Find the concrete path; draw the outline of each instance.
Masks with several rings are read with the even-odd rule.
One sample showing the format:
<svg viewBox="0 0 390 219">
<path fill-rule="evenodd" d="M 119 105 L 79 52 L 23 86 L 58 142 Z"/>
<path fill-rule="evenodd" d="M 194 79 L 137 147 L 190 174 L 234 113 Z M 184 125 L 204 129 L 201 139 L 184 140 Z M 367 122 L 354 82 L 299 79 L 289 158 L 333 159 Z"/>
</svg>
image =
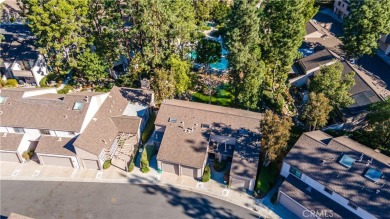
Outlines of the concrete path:
<svg viewBox="0 0 390 219">
<path fill-rule="evenodd" d="M 241 206 L 252 211 L 257 201 L 251 196 L 242 191 L 232 189 L 228 188 L 224 185 L 212 180 L 206 183 L 199 182 L 190 177 L 182 176 L 178 176 L 174 174 L 165 173 L 159 174 L 155 169 L 151 168 L 149 173 L 143 175 L 137 167 L 130 174 L 112 166 L 106 170 L 96 170 L 76 169 L 64 167 L 48 166 L 40 165 L 32 161 L 24 164 L 0 161 L 0 180 L 14 180 L 37 181 L 53 181 L 76 182 L 89 182 L 112 183 L 128 183 L 136 185 L 149 185 L 170 186 L 179 189 L 191 191 L 223 200 Z M 276 214 L 266 208 L 262 208 L 256 213 L 268 218 L 281 218 Z"/>
</svg>

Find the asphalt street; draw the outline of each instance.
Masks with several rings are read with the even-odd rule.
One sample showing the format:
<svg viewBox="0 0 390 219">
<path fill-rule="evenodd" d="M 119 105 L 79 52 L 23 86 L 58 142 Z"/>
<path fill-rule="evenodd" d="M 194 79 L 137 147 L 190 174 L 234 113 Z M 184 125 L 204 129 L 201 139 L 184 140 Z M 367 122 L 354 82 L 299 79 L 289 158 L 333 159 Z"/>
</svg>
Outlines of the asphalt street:
<svg viewBox="0 0 390 219">
<path fill-rule="evenodd" d="M 236 205 L 217 199 L 196 193 L 182 190 L 172 187 L 166 187 L 154 185 L 115 184 L 101 183 L 65 182 L 13 181 L 5 180 L 0 182 L 1 201 L 0 205 L 1 211 L 1 218 L 8 216 L 11 212 L 35 218 L 138 218 L 142 219 L 157 218 L 168 218 L 172 219 L 191 218 L 258 218 L 257 214 Z"/>
</svg>

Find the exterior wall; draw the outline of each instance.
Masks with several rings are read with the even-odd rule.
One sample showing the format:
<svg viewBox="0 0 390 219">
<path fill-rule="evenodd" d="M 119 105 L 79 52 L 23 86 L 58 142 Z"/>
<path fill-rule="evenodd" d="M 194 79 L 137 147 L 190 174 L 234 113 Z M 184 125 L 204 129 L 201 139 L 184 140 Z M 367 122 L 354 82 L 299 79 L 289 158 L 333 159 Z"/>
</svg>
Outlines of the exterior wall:
<svg viewBox="0 0 390 219">
<path fill-rule="evenodd" d="M 165 128 L 167 127 L 163 126 L 155 125 L 155 131 L 164 132 L 165 132 Z"/>
<path fill-rule="evenodd" d="M 313 73 L 309 73 L 309 74 L 298 76 L 300 77 L 293 78 L 289 80 L 289 83 L 295 86 L 298 86 L 299 87 L 304 85 L 307 84 L 308 77 L 309 77 L 314 74 Z"/>
<path fill-rule="evenodd" d="M 80 133 L 82 133 L 94 116 L 100 107 L 106 99 L 108 97 L 109 93 L 105 93 L 105 94 L 88 97 L 90 100 L 89 106 L 86 114 L 81 128 Z"/>
<path fill-rule="evenodd" d="M 0 128 L 0 132 L 4 133 L 8 133 L 9 132 L 7 128 L 8 127 L 5 127 L 1 126 Z"/>
<path fill-rule="evenodd" d="M 389 54 L 390 52 L 390 44 L 383 43 L 382 41 L 379 41 L 379 47 L 385 54 Z"/>
<path fill-rule="evenodd" d="M 22 159 L 20 160 L 24 160 L 21 155 L 23 154 L 23 152 L 28 150 L 30 146 L 30 142 L 31 143 L 28 138 L 28 135 L 24 134 L 19 146 L 17 150 L 18 156 Z"/>
<path fill-rule="evenodd" d="M 37 89 L 26 91 L 23 93 L 23 98 L 35 96 L 45 94 L 52 93 L 57 94 L 56 88 L 48 88 L 44 89 Z"/>
<path fill-rule="evenodd" d="M 84 163 L 83 165 L 82 159 L 95 160 L 97 160 L 99 163 L 99 168 L 102 169 L 102 163 L 105 161 L 101 161 L 98 156 L 95 155 L 91 153 L 81 149 L 77 147 L 74 147 L 75 149 L 76 154 L 78 159 L 78 161 L 83 168 L 85 168 Z"/>
<path fill-rule="evenodd" d="M 25 128 L 24 130 L 27 135 L 28 135 L 29 139 L 30 140 L 34 141 L 38 140 L 41 135 L 39 130 L 37 129 L 29 129 Z"/>
<path fill-rule="evenodd" d="M 311 178 L 302 172 L 301 180 L 311 187 L 315 189 L 319 192 L 335 201 L 345 208 L 356 214 L 363 218 L 375 218 L 373 215 L 364 210 L 359 207 L 358 207 L 357 211 L 349 206 L 348 205 L 349 200 L 348 200 L 335 192 L 331 194 L 328 193 L 324 191 L 325 188 L 326 187 L 315 180 Z M 283 163 L 282 169 L 280 174 L 285 177 L 289 176 L 290 165 L 284 162 Z"/>
<path fill-rule="evenodd" d="M 74 137 L 78 134 L 76 132 L 74 135 L 69 133 L 70 132 L 64 131 L 54 131 L 54 133 L 55 135 L 53 136 L 60 137 L 72 138 Z"/>
<path fill-rule="evenodd" d="M 334 13 L 336 13 L 339 17 L 343 19 L 348 16 L 350 12 L 347 9 L 349 5 L 349 3 L 348 3 L 344 0 L 335 0 L 334 5 Z"/>
<path fill-rule="evenodd" d="M 307 75 L 312 74 L 316 71 L 318 70 L 323 66 L 327 66 L 332 65 L 338 61 L 335 59 L 333 61 L 329 61 L 331 62 L 325 64 L 312 69 L 308 69 L 306 72 Z"/>
<path fill-rule="evenodd" d="M 44 61 L 44 57 L 41 55 L 40 54 L 34 66 L 31 70 L 33 74 L 36 85 L 39 86 L 39 83 L 43 77 L 47 75 L 48 73 L 47 68 L 45 63 L 45 66 L 41 67 L 38 66 L 39 61 L 42 60 Z M 38 72 L 40 68 L 43 73 L 42 74 L 38 73 Z"/>
</svg>

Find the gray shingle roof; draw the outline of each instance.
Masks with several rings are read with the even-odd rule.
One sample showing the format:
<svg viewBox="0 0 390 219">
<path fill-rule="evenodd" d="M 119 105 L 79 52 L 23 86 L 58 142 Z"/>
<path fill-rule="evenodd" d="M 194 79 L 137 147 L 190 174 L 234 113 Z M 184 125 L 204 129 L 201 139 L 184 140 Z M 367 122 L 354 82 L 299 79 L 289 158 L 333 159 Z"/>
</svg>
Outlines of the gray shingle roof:
<svg viewBox="0 0 390 219">
<path fill-rule="evenodd" d="M 73 146 L 73 143 L 76 139 L 76 137 L 72 138 L 60 138 L 53 136 L 44 136 L 44 135 L 40 137 L 38 144 L 35 151 L 37 153 L 47 154 L 60 155 L 64 155 L 75 156 L 75 150 Z"/>
<path fill-rule="evenodd" d="M 305 27 L 306 33 L 306 35 L 308 35 L 317 31 L 318 31 L 316 27 L 309 21 L 309 23 L 308 21 Z"/>
<path fill-rule="evenodd" d="M 307 175 L 352 202 L 359 207 L 369 212 L 379 218 L 384 218 L 388 217 L 388 208 L 390 205 L 390 189 L 388 180 L 390 176 L 390 158 L 358 143 L 346 137 L 333 138 L 324 134 L 319 131 L 304 133 L 298 140 L 286 157 L 284 161 L 294 167 L 300 170 Z M 383 173 L 383 177 L 376 183 L 364 177 L 364 174 L 367 168 L 367 163 L 372 160 L 368 167 L 376 168 Z M 356 159 L 351 168 L 348 169 L 338 162 L 344 154 Z"/>
<path fill-rule="evenodd" d="M 167 100 L 161 104 L 156 120 L 155 124 L 161 126 L 165 126 L 166 128 L 160 147 L 157 159 L 167 161 L 197 168 L 201 168 L 207 152 L 207 148 L 210 134 L 227 135 L 238 138 L 235 147 L 233 156 L 232 173 L 236 175 L 254 178 L 256 175 L 260 148 L 251 143 L 257 142 L 258 138 L 253 137 L 258 133 L 259 122 L 263 115 L 259 113 L 230 108 L 179 100 Z M 238 131 L 242 128 L 247 129 L 250 134 L 246 137 L 239 138 Z M 194 127 L 194 132 L 190 133 L 183 131 L 183 120 L 185 129 Z M 200 128 L 203 123 L 211 126 L 211 128 Z M 169 123 L 170 118 L 178 119 L 176 123 Z"/>
<path fill-rule="evenodd" d="M 299 62 L 305 73 L 322 65 L 324 65 L 330 63 L 336 59 L 327 49 L 324 49 L 304 58 L 300 59 Z"/>
<path fill-rule="evenodd" d="M 0 150 L 11 151 L 16 151 L 18 148 L 21 142 L 24 135 L 25 134 L 7 133 L 0 133 Z"/>
</svg>

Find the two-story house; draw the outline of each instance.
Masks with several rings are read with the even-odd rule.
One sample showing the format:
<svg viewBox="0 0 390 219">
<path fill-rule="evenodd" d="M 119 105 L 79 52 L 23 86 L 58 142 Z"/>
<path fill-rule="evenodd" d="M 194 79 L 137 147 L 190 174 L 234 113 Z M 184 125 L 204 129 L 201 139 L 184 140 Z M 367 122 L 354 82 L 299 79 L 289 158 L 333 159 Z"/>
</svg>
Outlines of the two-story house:
<svg viewBox="0 0 390 219">
<path fill-rule="evenodd" d="M 390 194 L 389 180 L 390 174 L 390 158 L 382 154 L 356 142 L 345 136 L 335 138 L 321 131 L 306 132 L 300 137 L 288 154 L 284 159 L 280 175 L 286 179 L 279 189 L 277 198 L 278 202 L 290 210 L 300 218 L 362 218 L 366 219 L 383 218 L 389 218 Z"/>
<path fill-rule="evenodd" d="M 37 39 L 32 35 L 28 26 L 19 24 L 12 24 L 10 25 L 2 24 L 0 28 L 0 32 L 4 37 L 1 43 L 1 57 L 0 61 L 1 67 L 1 76 L 7 79 L 16 79 L 21 84 L 25 83 L 38 86 L 42 78 L 48 74 L 48 71 L 44 57 L 39 52 L 35 45 Z"/>
<path fill-rule="evenodd" d="M 333 10 L 335 14 L 339 16 L 342 20 L 343 19 L 349 15 L 350 11 L 350 1 L 348 0 L 335 0 L 334 5 L 334 10 Z"/>
</svg>

